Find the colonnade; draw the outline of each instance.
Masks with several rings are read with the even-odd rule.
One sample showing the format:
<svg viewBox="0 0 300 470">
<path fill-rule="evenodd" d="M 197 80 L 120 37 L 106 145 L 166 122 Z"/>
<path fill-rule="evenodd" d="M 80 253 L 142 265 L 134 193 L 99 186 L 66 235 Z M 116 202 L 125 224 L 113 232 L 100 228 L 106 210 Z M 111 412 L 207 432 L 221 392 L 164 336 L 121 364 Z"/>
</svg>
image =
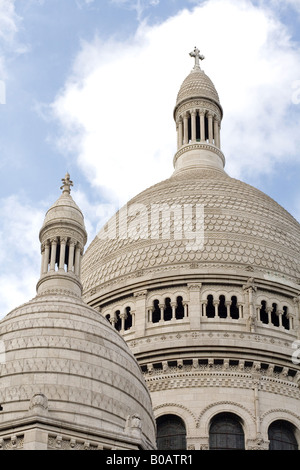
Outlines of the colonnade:
<svg viewBox="0 0 300 470">
<path fill-rule="evenodd" d="M 268 306 L 266 301 L 264 301 L 264 304 L 258 305 L 256 306 L 257 318 L 259 320 L 266 324 L 282 327 L 288 330 L 292 330 L 294 328 L 293 319 L 293 315 L 288 312 L 288 307 L 284 306 L 282 309 L 277 308 L 277 304 L 273 304 L 272 307 Z M 273 320 L 276 318 L 276 321 Z"/>
<path fill-rule="evenodd" d="M 197 142 L 204 143 L 208 143 L 220 148 L 220 120 L 217 115 L 209 111 L 194 109 L 186 112 L 184 114 L 180 115 L 177 121 L 177 146 L 179 150 L 184 145 Z"/>
<path fill-rule="evenodd" d="M 45 241 L 42 247 L 42 252 L 41 275 L 57 271 L 60 272 L 73 272 L 76 276 L 80 277 L 81 261 L 83 249 L 79 242 L 67 237 L 56 237 Z"/>
<path fill-rule="evenodd" d="M 208 308 L 210 304 L 213 308 L 213 316 L 220 316 L 219 307 L 226 309 L 226 314 L 221 315 L 222 318 L 234 318 L 238 319 L 243 318 L 243 310 L 244 304 L 239 302 L 235 299 L 228 300 L 219 298 L 220 299 L 214 299 L 212 295 L 210 303 L 208 298 L 202 301 L 202 315 L 205 317 L 210 317 L 211 313 Z"/>
<path fill-rule="evenodd" d="M 188 317 L 188 302 L 181 301 L 181 303 L 183 310 L 179 315 L 176 311 L 178 307 L 178 302 L 171 301 L 169 305 L 170 309 L 169 308 L 170 312 L 168 311 L 166 303 L 157 303 L 157 306 L 153 305 L 147 308 L 148 316 L 148 323 L 153 323 L 165 321 L 169 321 L 186 318 Z M 159 314 L 157 313 L 159 309 Z"/>
</svg>

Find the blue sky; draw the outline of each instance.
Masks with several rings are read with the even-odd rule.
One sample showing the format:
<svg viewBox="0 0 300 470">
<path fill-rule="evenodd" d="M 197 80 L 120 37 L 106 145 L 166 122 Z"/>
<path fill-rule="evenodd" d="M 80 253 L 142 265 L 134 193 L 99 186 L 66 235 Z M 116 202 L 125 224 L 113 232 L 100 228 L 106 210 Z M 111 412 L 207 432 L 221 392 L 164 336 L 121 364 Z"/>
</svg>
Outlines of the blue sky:
<svg viewBox="0 0 300 470">
<path fill-rule="evenodd" d="M 176 134 L 172 114 L 179 87 L 192 68 L 189 52 L 197 45 L 206 58 L 201 66 L 216 85 L 224 110 L 221 141 L 228 173 L 261 189 L 282 205 L 300 221 L 300 27 L 300 0 L 77 0 L 0 0 L 0 235 L 0 316 L 34 296 L 39 273 L 40 261 L 38 234 L 45 212 L 58 197 L 61 179 L 68 170 L 75 185 L 72 195 L 85 214 L 90 243 L 109 215 L 120 205 L 145 188 L 171 175 L 173 158 L 176 148 Z"/>
</svg>

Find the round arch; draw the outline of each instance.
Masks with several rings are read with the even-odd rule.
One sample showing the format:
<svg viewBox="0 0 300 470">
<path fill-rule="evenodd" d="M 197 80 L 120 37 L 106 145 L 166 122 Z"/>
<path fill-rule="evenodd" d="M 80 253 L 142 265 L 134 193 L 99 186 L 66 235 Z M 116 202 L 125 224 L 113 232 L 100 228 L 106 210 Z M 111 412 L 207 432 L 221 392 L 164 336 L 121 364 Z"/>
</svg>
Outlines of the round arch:
<svg viewBox="0 0 300 470">
<path fill-rule="evenodd" d="M 256 439 L 256 433 L 255 418 L 251 412 L 247 408 L 240 405 L 235 402 L 218 402 L 210 405 L 205 408 L 200 415 L 197 421 L 197 426 L 199 429 L 200 435 L 204 436 L 209 437 L 209 433 L 210 425 L 214 416 L 223 413 L 230 413 L 236 415 L 240 420 L 242 424 L 244 432 L 246 442 L 250 439 Z"/>
<path fill-rule="evenodd" d="M 209 436 L 209 450 L 245 450 L 245 438 L 244 427 L 240 417 L 234 413 L 228 412 L 223 412 L 221 413 L 215 414 L 210 423 Z"/>
<path fill-rule="evenodd" d="M 293 426 L 295 430 L 295 437 L 298 444 L 300 450 L 300 416 L 295 413 L 282 409 L 273 409 L 263 414 L 261 420 L 261 433 L 264 440 L 268 441 L 269 439 L 268 432 L 271 424 L 277 421 L 285 421 Z"/>
<path fill-rule="evenodd" d="M 187 436 L 186 427 L 185 423 L 183 419 L 177 415 L 173 414 L 163 414 L 156 419 L 157 433 L 157 449 L 162 451 L 165 450 L 171 451 L 174 450 L 186 450 L 187 446 Z"/>
</svg>

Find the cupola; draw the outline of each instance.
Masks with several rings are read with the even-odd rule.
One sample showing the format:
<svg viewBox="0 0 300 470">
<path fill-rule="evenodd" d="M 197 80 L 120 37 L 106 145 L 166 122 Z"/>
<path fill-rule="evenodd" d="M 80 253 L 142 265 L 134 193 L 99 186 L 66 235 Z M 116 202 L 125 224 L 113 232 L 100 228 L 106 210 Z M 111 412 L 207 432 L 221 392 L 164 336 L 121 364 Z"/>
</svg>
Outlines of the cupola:
<svg viewBox="0 0 300 470">
<path fill-rule="evenodd" d="M 62 180 L 63 185 L 61 187 L 62 193 L 58 200 L 53 204 L 46 214 L 43 225 L 39 234 L 41 245 L 42 260 L 41 265 L 41 276 L 37 286 L 37 293 L 39 294 L 57 289 L 64 290 L 75 295 L 81 296 L 82 288 L 80 280 L 81 260 L 83 254 L 83 250 L 87 240 L 87 233 L 85 227 L 83 214 L 71 196 L 71 187 L 73 183 L 70 179 L 68 172 Z"/>
<path fill-rule="evenodd" d="M 217 168 L 223 171 L 225 164 L 225 158 L 221 150 L 220 137 L 221 122 L 223 113 L 218 94 L 214 85 L 210 79 L 200 67 L 200 60 L 204 60 L 204 56 L 200 54 L 199 49 L 195 47 L 194 51 L 189 54 L 195 59 L 195 63 L 194 67 L 182 84 L 177 97 L 176 105 L 174 111 L 174 119 L 176 123 L 177 135 L 177 151 L 174 157 L 174 163 L 175 173 L 183 169 L 204 168 Z"/>
</svg>

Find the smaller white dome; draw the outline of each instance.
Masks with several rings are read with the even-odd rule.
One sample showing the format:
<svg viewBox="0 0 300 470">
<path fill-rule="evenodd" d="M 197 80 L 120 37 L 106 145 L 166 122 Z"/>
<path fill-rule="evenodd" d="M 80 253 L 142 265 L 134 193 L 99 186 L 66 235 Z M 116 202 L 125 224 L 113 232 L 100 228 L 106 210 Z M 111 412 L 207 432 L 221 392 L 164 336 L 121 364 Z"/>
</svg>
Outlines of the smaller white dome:
<svg viewBox="0 0 300 470">
<path fill-rule="evenodd" d="M 123 442 L 125 448 L 133 445 L 146 449 L 155 446 L 155 425 L 150 396 L 141 371 L 137 362 L 124 340 L 102 315 L 84 303 L 81 299 L 62 293 L 39 295 L 29 302 L 14 310 L 1 321 L 1 338 L 5 346 L 5 362 L 1 364 L 0 401 L 2 408 L 0 419 L 1 426 L 9 425 L 17 427 L 18 423 L 30 418 L 34 413 L 47 419 L 47 426 L 64 429 L 72 429 L 85 434 L 92 434 L 98 442 L 102 440 Z M 138 425 L 130 422 L 130 417 L 137 416 L 140 421 Z"/>
</svg>

